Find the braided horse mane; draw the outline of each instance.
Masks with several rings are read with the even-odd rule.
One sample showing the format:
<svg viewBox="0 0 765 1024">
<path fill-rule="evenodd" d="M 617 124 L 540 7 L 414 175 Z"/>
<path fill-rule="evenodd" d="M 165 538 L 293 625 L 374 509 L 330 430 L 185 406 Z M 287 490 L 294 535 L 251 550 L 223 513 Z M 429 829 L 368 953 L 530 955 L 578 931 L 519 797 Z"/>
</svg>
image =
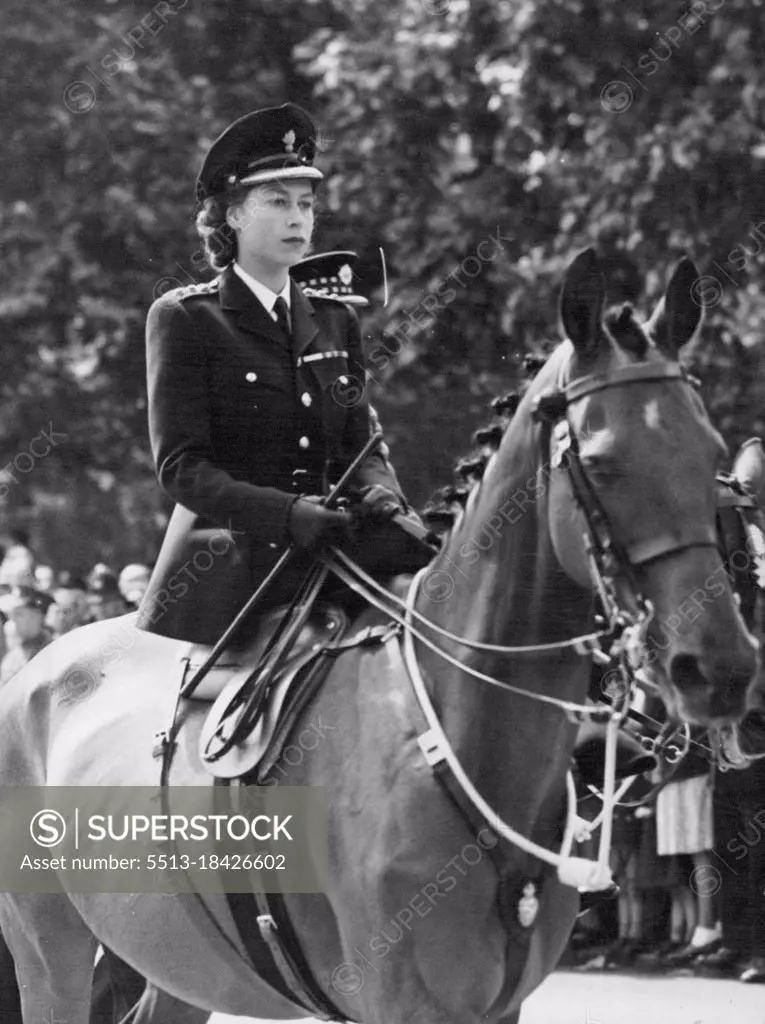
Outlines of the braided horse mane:
<svg viewBox="0 0 765 1024">
<path fill-rule="evenodd" d="M 465 508 L 468 498 L 483 476 L 490 459 L 499 448 L 503 437 L 526 391 L 547 360 L 547 355 L 533 353 L 525 356 L 523 365 L 526 377 L 520 388 L 493 399 L 490 404 L 494 417 L 491 422 L 475 431 L 472 438 L 473 452 L 458 459 L 453 471 L 455 479 L 453 483 L 440 487 L 431 495 L 422 512 L 422 517 L 431 529 L 438 533 L 448 532 L 453 526 L 459 512 Z M 649 345 L 645 332 L 636 318 L 632 304 L 624 303 L 621 307 L 609 310 L 604 317 L 605 330 L 617 344 L 638 356 L 644 355 Z"/>
</svg>

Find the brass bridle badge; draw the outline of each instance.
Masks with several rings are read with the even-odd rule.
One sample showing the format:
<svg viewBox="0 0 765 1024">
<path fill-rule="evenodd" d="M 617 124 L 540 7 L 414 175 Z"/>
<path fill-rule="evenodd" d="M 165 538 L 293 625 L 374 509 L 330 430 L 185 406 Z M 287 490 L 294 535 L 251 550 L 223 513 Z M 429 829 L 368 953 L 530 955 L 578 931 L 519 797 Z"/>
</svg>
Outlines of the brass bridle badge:
<svg viewBox="0 0 765 1024">
<path fill-rule="evenodd" d="M 536 888 L 533 882 L 527 882 L 523 889 L 523 894 L 519 900 L 517 916 L 519 922 L 522 927 L 527 928 L 533 925 L 538 913 L 539 907 L 539 902 L 536 896 Z"/>
</svg>

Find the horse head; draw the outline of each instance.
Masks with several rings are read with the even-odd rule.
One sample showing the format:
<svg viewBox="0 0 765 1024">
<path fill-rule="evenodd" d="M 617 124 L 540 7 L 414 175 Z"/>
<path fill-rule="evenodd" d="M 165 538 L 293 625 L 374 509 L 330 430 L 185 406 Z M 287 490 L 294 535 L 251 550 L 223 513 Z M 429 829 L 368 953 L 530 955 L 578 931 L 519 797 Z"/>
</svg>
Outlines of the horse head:
<svg viewBox="0 0 765 1024">
<path fill-rule="evenodd" d="M 530 388 L 518 410 L 526 423 L 537 418 L 550 459 L 547 512 L 552 548 L 566 575 L 582 588 L 593 589 L 593 553 L 601 555 L 620 606 L 634 613 L 642 601 L 650 616 L 643 633 L 642 661 L 651 666 L 671 714 L 701 724 L 736 720 L 743 712 L 748 688 L 758 666 L 757 644 L 742 620 L 718 548 L 716 529 L 716 474 L 726 456 L 726 445 L 711 423 L 694 386 L 678 363 L 679 352 L 700 326 L 701 310 L 691 296 L 697 272 L 690 259 L 681 260 L 651 318 L 641 324 L 627 305 L 620 314 L 604 321 L 605 286 L 596 255 L 589 249 L 576 258 L 565 277 L 560 304 L 560 318 L 567 341 L 557 348 Z"/>
</svg>

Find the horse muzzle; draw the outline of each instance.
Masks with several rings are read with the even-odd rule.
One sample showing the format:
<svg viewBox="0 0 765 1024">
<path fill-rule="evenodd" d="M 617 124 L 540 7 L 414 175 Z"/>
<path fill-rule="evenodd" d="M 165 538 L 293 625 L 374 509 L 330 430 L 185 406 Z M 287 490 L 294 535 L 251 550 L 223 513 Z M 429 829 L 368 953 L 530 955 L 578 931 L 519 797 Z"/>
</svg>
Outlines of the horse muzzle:
<svg viewBox="0 0 765 1024">
<path fill-rule="evenodd" d="M 678 652 L 671 657 L 668 669 L 669 682 L 676 692 L 679 712 L 684 719 L 695 724 L 720 725 L 737 722 L 745 712 L 749 689 L 759 670 L 759 648 L 754 638 L 740 637 L 732 649 L 713 657 L 705 657 L 687 652 Z"/>
</svg>

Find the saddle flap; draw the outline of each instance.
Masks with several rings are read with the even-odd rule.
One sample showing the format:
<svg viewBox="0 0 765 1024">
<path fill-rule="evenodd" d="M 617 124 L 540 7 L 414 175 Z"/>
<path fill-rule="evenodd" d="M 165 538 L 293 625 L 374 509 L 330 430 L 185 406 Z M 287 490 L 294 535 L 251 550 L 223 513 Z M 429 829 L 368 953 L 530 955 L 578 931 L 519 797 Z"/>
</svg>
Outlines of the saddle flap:
<svg viewBox="0 0 765 1024">
<path fill-rule="evenodd" d="M 298 698 L 303 684 L 309 685 L 315 673 L 302 671 L 320 658 L 322 649 L 337 642 L 347 630 L 348 618 L 340 608 L 323 608 L 321 615 L 308 621 L 301 632 L 290 654 L 271 679 L 260 679 L 258 671 L 237 672 L 229 681 L 212 706 L 200 736 L 199 751 L 202 762 L 210 773 L 218 778 L 229 779 L 242 777 L 252 771 L 269 748 L 273 737 L 284 725 L 283 719 L 304 706 Z M 216 747 L 223 745 L 235 729 L 240 727 L 245 716 L 254 719 L 246 728 L 246 735 L 219 756 L 212 754 Z M 262 687 L 254 707 L 247 700 L 255 695 L 255 686 Z"/>
<path fill-rule="evenodd" d="M 283 612 L 281 608 L 276 613 L 265 616 L 254 640 L 246 647 L 227 653 L 208 672 L 188 700 L 215 703 L 226 689 L 233 694 L 232 683 L 241 684 L 252 675 L 263 655 Z M 212 646 L 189 644 L 179 654 L 178 659 L 187 663 L 182 684 L 195 673 L 208 657 Z M 299 653 L 314 643 L 322 643 L 326 629 L 320 620 L 311 620 L 302 629 L 295 643 L 295 651 Z"/>
</svg>

